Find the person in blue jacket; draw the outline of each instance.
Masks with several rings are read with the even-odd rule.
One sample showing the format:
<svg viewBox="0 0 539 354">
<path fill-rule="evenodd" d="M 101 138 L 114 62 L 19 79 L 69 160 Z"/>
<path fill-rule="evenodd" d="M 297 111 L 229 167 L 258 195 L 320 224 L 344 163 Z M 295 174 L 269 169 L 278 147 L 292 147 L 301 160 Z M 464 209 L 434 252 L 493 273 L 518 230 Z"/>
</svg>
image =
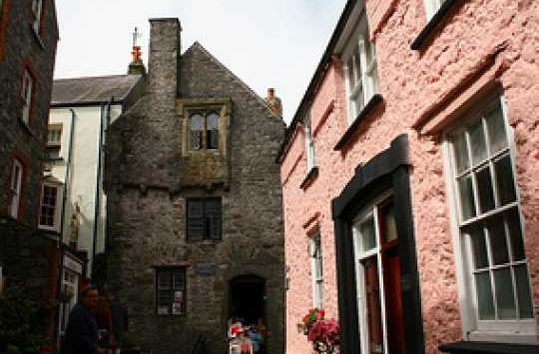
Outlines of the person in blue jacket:
<svg viewBox="0 0 539 354">
<path fill-rule="evenodd" d="M 97 289 L 91 287 L 87 287 L 79 294 L 79 303 L 74 306 L 69 316 L 69 320 L 64 339 L 62 350 L 62 354 L 100 354 L 105 353 L 105 350 L 98 347 L 98 331 L 95 312 L 99 297 Z"/>
</svg>

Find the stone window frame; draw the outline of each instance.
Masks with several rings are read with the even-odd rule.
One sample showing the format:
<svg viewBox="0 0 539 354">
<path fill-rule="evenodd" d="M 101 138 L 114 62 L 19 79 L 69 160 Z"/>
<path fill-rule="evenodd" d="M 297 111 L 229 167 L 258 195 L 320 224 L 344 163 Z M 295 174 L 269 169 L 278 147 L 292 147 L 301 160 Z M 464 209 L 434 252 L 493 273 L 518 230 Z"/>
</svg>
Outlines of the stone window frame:
<svg viewBox="0 0 539 354">
<path fill-rule="evenodd" d="M 486 226 L 481 228 L 484 237 L 488 260 L 489 264 L 493 261 L 492 247 L 490 237 L 486 223 L 489 216 L 503 215 L 510 210 L 515 209 L 518 213 L 521 236 L 524 241 L 524 226 L 515 165 L 516 151 L 514 132 L 508 121 L 507 109 L 504 94 L 497 90 L 485 96 L 463 115 L 463 119 L 447 128 L 443 135 L 442 149 L 445 179 L 447 188 L 450 211 L 451 229 L 455 252 L 457 278 L 459 282 L 459 298 L 461 309 L 463 330 L 466 340 L 477 341 L 489 341 L 512 342 L 532 341 L 535 336 L 535 318 L 512 320 L 479 320 L 478 310 L 477 291 L 473 280 L 474 266 L 474 258 L 470 236 L 464 229 L 475 224 L 484 223 Z M 484 114 L 498 104 L 503 117 L 507 147 L 491 156 L 487 157 L 485 161 L 474 165 L 472 179 L 475 212 L 480 214 L 463 221 L 460 198 L 455 181 L 460 175 L 455 175 L 455 158 L 451 136 L 460 131 L 466 130 L 477 121 L 484 121 Z M 494 191 L 496 202 L 494 209 L 481 213 L 476 172 L 486 164 L 486 168 L 493 164 L 495 159 L 501 159 L 509 155 L 513 177 L 513 183 L 517 201 L 500 206 L 498 192 Z M 514 282 L 514 264 L 512 256 L 510 236 L 504 231 L 505 240 L 508 251 L 509 262 L 502 265 L 489 265 L 487 271 L 491 276 L 491 291 L 495 285 L 492 276 L 495 269 L 507 266 L 511 272 L 511 278 Z M 526 265 L 528 272 L 528 283 L 530 279 L 529 264 L 525 256 L 524 261 L 516 263 Z M 508 228 L 506 218 L 504 217 L 504 229 Z M 496 184 L 491 171 L 491 184 Z M 493 290 L 493 302 L 497 302 L 496 295 Z M 532 314 L 535 314 L 534 304 L 532 300 Z M 468 151 L 469 139 L 466 135 Z M 528 288 L 533 289 L 530 282 Z M 487 129 L 483 122 L 483 129 Z M 518 298 L 518 293 L 513 295 Z"/>
<path fill-rule="evenodd" d="M 187 311 L 187 266 L 154 266 L 155 274 L 155 296 L 154 300 L 155 304 L 155 314 L 159 316 L 185 316 Z M 169 293 L 170 301 L 167 305 L 160 305 L 160 297 L 159 293 L 160 291 Z M 160 284 L 160 279 L 163 279 L 167 277 L 170 281 L 170 286 L 164 287 L 164 284 Z M 174 275 L 179 275 L 182 283 L 176 287 Z M 176 292 L 181 292 L 181 302 L 176 301 Z M 165 307 L 167 307 L 166 314 L 165 311 Z M 178 304 L 180 306 L 173 306 Z"/>
<path fill-rule="evenodd" d="M 181 145 L 182 156 L 187 157 L 198 154 L 216 154 L 228 156 L 229 152 L 229 132 L 231 117 L 231 112 L 232 104 L 231 99 L 227 97 L 221 98 L 186 98 L 178 99 L 176 104 L 177 108 L 177 113 L 181 123 L 182 134 Z M 219 113 L 219 149 L 205 149 L 191 150 L 189 143 L 190 132 L 189 119 L 191 112 L 198 111 L 214 111 Z"/>
<path fill-rule="evenodd" d="M 10 5 L 10 0 L 0 0 L 0 60 L 1 62 L 4 56 L 5 41 L 5 37 L 7 29 L 8 21 L 8 17 Z"/>
<path fill-rule="evenodd" d="M 344 71 L 346 96 L 348 116 L 348 124 L 351 125 L 368 104 L 376 95 L 380 93 L 380 77 L 378 71 L 378 63 L 375 44 L 370 37 L 369 26 L 366 12 L 364 7 L 359 19 L 346 43 L 341 56 Z M 357 82 L 352 85 L 351 80 L 351 74 Z M 359 69 L 357 63 L 359 58 Z M 360 103 L 357 105 L 358 99 Z M 367 57 L 370 57 L 370 62 Z"/>
<path fill-rule="evenodd" d="M 23 67 L 23 71 L 21 79 L 20 95 L 19 95 L 21 102 L 20 121 L 29 129 L 31 125 L 36 87 L 36 79 L 34 74 L 30 66 L 26 63 Z"/>
<path fill-rule="evenodd" d="M 310 236 L 309 243 L 309 257 L 311 261 L 311 274 L 312 282 L 313 304 L 313 308 L 324 309 L 324 279 L 323 256 L 323 247 L 321 234 L 319 228 Z"/>
</svg>

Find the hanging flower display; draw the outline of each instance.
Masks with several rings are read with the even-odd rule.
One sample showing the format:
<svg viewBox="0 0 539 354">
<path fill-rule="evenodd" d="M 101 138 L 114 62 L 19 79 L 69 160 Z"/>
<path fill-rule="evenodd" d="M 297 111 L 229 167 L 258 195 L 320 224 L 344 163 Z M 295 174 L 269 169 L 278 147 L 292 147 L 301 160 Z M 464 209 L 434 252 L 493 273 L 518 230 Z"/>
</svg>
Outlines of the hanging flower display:
<svg viewBox="0 0 539 354">
<path fill-rule="evenodd" d="M 307 340 L 313 343 L 313 348 L 316 353 L 321 354 L 330 354 L 335 353 L 340 341 L 340 330 L 337 321 L 333 319 L 324 319 L 325 314 L 324 310 L 315 309 L 310 310 L 297 325 L 298 332 L 307 336 Z"/>
</svg>

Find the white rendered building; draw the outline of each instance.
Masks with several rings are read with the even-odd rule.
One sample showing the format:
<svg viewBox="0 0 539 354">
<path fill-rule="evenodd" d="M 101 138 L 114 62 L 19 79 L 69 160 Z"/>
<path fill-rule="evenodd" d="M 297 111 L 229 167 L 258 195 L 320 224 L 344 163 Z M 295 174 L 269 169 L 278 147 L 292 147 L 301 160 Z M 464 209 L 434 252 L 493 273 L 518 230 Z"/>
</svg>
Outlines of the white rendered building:
<svg viewBox="0 0 539 354">
<path fill-rule="evenodd" d="M 87 253 L 88 263 L 85 276 L 92 276 L 94 256 L 105 253 L 106 243 L 106 199 L 103 189 L 102 181 L 103 161 L 103 148 L 106 138 L 106 127 L 134 103 L 142 91 L 145 79 L 140 75 L 119 75 L 112 76 L 64 79 L 54 81 L 49 121 L 49 129 L 47 145 L 48 161 L 45 168 L 39 225 L 41 229 L 62 235 L 63 243 L 70 246 L 73 250 Z"/>
</svg>

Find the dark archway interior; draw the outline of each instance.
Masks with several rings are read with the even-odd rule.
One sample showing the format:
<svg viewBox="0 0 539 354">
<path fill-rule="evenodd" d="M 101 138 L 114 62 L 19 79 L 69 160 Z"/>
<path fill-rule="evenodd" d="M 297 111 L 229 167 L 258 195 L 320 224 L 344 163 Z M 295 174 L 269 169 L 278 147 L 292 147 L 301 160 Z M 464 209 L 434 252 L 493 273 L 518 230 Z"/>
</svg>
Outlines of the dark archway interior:
<svg viewBox="0 0 539 354">
<path fill-rule="evenodd" d="M 256 276 L 241 276 L 230 281 L 230 302 L 230 317 L 238 317 L 244 320 L 245 325 L 256 324 L 258 319 L 264 319 L 265 305 L 265 280 Z"/>
</svg>

